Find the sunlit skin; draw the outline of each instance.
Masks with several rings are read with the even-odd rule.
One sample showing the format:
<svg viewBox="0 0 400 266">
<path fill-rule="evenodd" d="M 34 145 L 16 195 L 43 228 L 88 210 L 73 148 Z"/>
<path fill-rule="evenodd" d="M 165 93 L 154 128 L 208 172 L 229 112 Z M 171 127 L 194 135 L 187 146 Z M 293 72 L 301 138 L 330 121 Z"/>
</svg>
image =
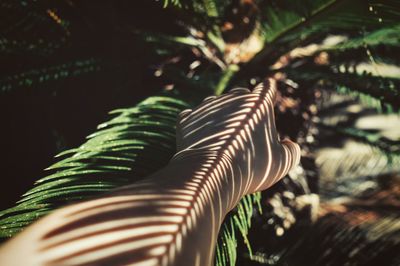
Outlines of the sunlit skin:
<svg viewBox="0 0 400 266">
<path fill-rule="evenodd" d="M 292 167 L 300 162 L 300 149 L 298 145 L 288 140 L 280 141 L 276 130 L 273 107 L 276 95 L 276 83 L 272 78 L 259 85 L 252 91 L 240 88 L 218 97 L 208 97 L 196 109 L 183 111 L 178 118 L 177 129 L 178 152 L 166 167 L 140 182 L 114 190 L 101 198 L 73 205 L 60 209 L 41 219 L 2 246 L 0 250 L 0 265 L 172 265 L 212 265 L 215 245 L 219 229 L 225 216 L 238 202 L 244 195 L 269 188 L 287 174 Z"/>
</svg>

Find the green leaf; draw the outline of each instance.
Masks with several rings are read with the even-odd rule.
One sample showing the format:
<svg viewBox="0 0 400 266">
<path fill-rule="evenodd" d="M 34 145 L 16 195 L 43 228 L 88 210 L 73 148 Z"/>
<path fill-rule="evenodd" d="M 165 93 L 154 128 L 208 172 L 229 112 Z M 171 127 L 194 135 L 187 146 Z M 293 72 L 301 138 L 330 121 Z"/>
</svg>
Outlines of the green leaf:
<svg viewBox="0 0 400 266">
<path fill-rule="evenodd" d="M 398 79 L 372 76 L 372 75 L 365 73 L 360 75 L 351 71 L 334 68 L 327 66 L 314 66 L 306 65 L 293 69 L 284 69 L 290 78 L 300 81 L 310 81 L 319 82 L 327 88 L 336 88 L 339 92 L 359 96 L 368 105 L 376 108 L 380 111 L 391 112 L 391 111 L 400 109 L 400 93 L 399 91 L 400 83 Z"/>
<path fill-rule="evenodd" d="M 353 127 L 336 126 L 332 127 L 325 125 L 320 125 L 324 128 L 332 130 L 344 136 L 352 138 L 358 141 L 363 142 L 380 150 L 385 154 L 386 154 L 388 158 L 400 156 L 400 141 L 396 141 L 388 139 L 384 137 L 378 132 L 373 132 Z"/>
<path fill-rule="evenodd" d="M 34 188 L 27 192 L 15 207 L 0 212 L 0 238 L 10 237 L 27 225 L 48 212 L 66 204 L 79 200 L 87 199 L 98 195 L 116 187 L 130 183 L 142 178 L 166 164 L 175 151 L 175 118 L 180 111 L 189 106 L 184 101 L 164 96 L 155 96 L 147 99 L 140 103 L 136 107 L 116 110 L 117 115 L 107 122 L 100 125 L 98 131 L 90 136 L 86 142 L 79 147 L 70 151 L 63 152 L 59 157 L 60 161 L 49 167 L 51 174 L 37 181 Z"/>
<path fill-rule="evenodd" d="M 386 27 L 391 27 L 398 24 L 398 20 L 400 16 L 400 3 L 396 1 L 372 0 L 365 1 L 361 0 L 350 1 L 338 0 L 299 1 L 276 1 L 270 0 L 260 5 L 260 21 L 263 31 L 262 35 L 265 40 L 265 46 L 251 61 L 241 68 L 240 76 L 246 76 L 265 75 L 265 71 L 259 65 L 272 65 L 283 55 L 296 47 L 302 46 L 316 39 L 320 39 L 333 32 L 337 34 L 341 33 L 346 35 L 358 32 L 369 32 Z"/>
<path fill-rule="evenodd" d="M 70 29 L 69 24 L 69 20 L 60 16 L 58 10 L 62 9 L 65 10 L 69 9 L 68 5 L 63 1 L 59 1 L 51 3 L 47 3 L 39 1 L 15 1 L 5 0 L 0 2 L 0 13 L 2 17 L 0 24 L 0 30 L 2 34 L 0 38 L 0 53 L 13 56 L 24 55 L 25 59 L 31 57 L 42 57 L 52 55 L 57 50 L 65 45 L 67 41 Z"/>
<path fill-rule="evenodd" d="M 398 33 L 400 32 L 400 24 L 392 26 L 387 27 L 373 31 L 369 33 L 364 34 L 364 36 L 356 37 L 357 38 L 352 38 L 344 42 L 334 46 L 327 49 L 327 51 L 334 50 L 339 50 L 354 49 L 367 46 L 371 47 L 372 46 L 384 45 L 387 46 L 400 46 L 400 38 Z"/>
<path fill-rule="evenodd" d="M 13 75 L 0 79 L 0 92 L 6 93 L 14 90 L 20 88 L 33 87 L 31 86 L 39 85 L 43 86 L 44 83 L 48 83 L 53 81 L 71 78 L 78 76 L 97 72 L 102 69 L 102 65 L 100 60 L 93 58 L 78 60 L 54 66 L 36 69 Z"/>
<path fill-rule="evenodd" d="M 215 265 L 219 266 L 226 265 L 234 266 L 236 264 L 237 254 L 236 248 L 238 239 L 242 239 L 248 250 L 251 257 L 252 254 L 251 244 L 247 237 L 251 224 L 251 219 L 256 206 L 260 206 L 261 198 L 261 193 L 257 191 L 257 193 L 245 196 L 236 207 L 225 219 L 225 221 L 219 233 L 218 243 L 216 252 Z"/>
</svg>

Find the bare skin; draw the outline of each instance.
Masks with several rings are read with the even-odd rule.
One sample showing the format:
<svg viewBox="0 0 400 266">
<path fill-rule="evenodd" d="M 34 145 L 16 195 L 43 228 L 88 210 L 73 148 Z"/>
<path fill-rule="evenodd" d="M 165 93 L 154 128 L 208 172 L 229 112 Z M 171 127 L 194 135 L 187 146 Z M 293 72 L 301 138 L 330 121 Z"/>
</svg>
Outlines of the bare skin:
<svg viewBox="0 0 400 266">
<path fill-rule="evenodd" d="M 251 92 L 246 89 L 236 89 L 222 96 L 209 98 L 193 110 L 184 110 L 178 119 L 177 130 L 178 152 L 166 167 L 142 181 L 116 190 L 98 199 L 75 204 L 58 210 L 40 220 L 27 228 L 0 248 L 0 265 L 153 265 L 212 265 L 216 240 L 220 226 L 225 216 L 238 202 L 244 195 L 266 189 L 282 178 L 300 160 L 300 149 L 298 145 L 288 140 L 280 141 L 276 130 L 273 108 L 276 92 L 276 82 L 270 78 Z"/>
</svg>

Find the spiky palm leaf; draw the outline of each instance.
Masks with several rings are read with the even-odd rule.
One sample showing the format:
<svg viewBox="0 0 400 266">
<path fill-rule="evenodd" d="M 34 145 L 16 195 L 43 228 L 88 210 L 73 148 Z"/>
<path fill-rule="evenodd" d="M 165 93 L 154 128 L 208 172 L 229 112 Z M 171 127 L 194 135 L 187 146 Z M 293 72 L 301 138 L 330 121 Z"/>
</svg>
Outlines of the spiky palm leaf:
<svg viewBox="0 0 400 266">
<path fill-rule="evenodd" d="M 41 216 L 63 205 L 80 200 L 89 198 L 119 186 L 130 183 L 144 177 L 167 163 L 175 149 L 175 121 L 177 114 L 189 106 L 184 101 L 165 96 L 153 96 L 139 103 L 136 107 L 116 110 L 110 113 L 116 117 L 98 126 L 98 131 L 89 136 L 87 141 L 78 148 L 65 151 L 58 155 L 59 161 L 48 168 L 52 173 L 45 177 L 38 180 L 34 188 L 27 192 L 15 207 L 5 210 L 0 213 L 1 220 L 0 225 L 2 238 L 10 237 Z"/>
</svg>

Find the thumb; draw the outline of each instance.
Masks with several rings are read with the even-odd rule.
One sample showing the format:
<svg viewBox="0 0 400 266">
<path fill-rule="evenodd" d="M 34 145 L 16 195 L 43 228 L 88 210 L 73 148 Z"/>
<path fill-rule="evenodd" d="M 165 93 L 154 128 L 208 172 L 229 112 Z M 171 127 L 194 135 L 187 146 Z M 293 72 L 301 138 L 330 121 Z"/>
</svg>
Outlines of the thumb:
<svg viewBox="0 0 400 266">
<path fill-rule="evenodd" d="M 284 171 L 282 174 L 282 176 L 286 175 L 291 169 L 300 163 L 301 151 L 300 146 L 296 143 L 288 139 L 285 139 L 281 141 L 281 142 L 283 149 L 284 162 L 286 162 L 285 164 Z"/>
</svg>

